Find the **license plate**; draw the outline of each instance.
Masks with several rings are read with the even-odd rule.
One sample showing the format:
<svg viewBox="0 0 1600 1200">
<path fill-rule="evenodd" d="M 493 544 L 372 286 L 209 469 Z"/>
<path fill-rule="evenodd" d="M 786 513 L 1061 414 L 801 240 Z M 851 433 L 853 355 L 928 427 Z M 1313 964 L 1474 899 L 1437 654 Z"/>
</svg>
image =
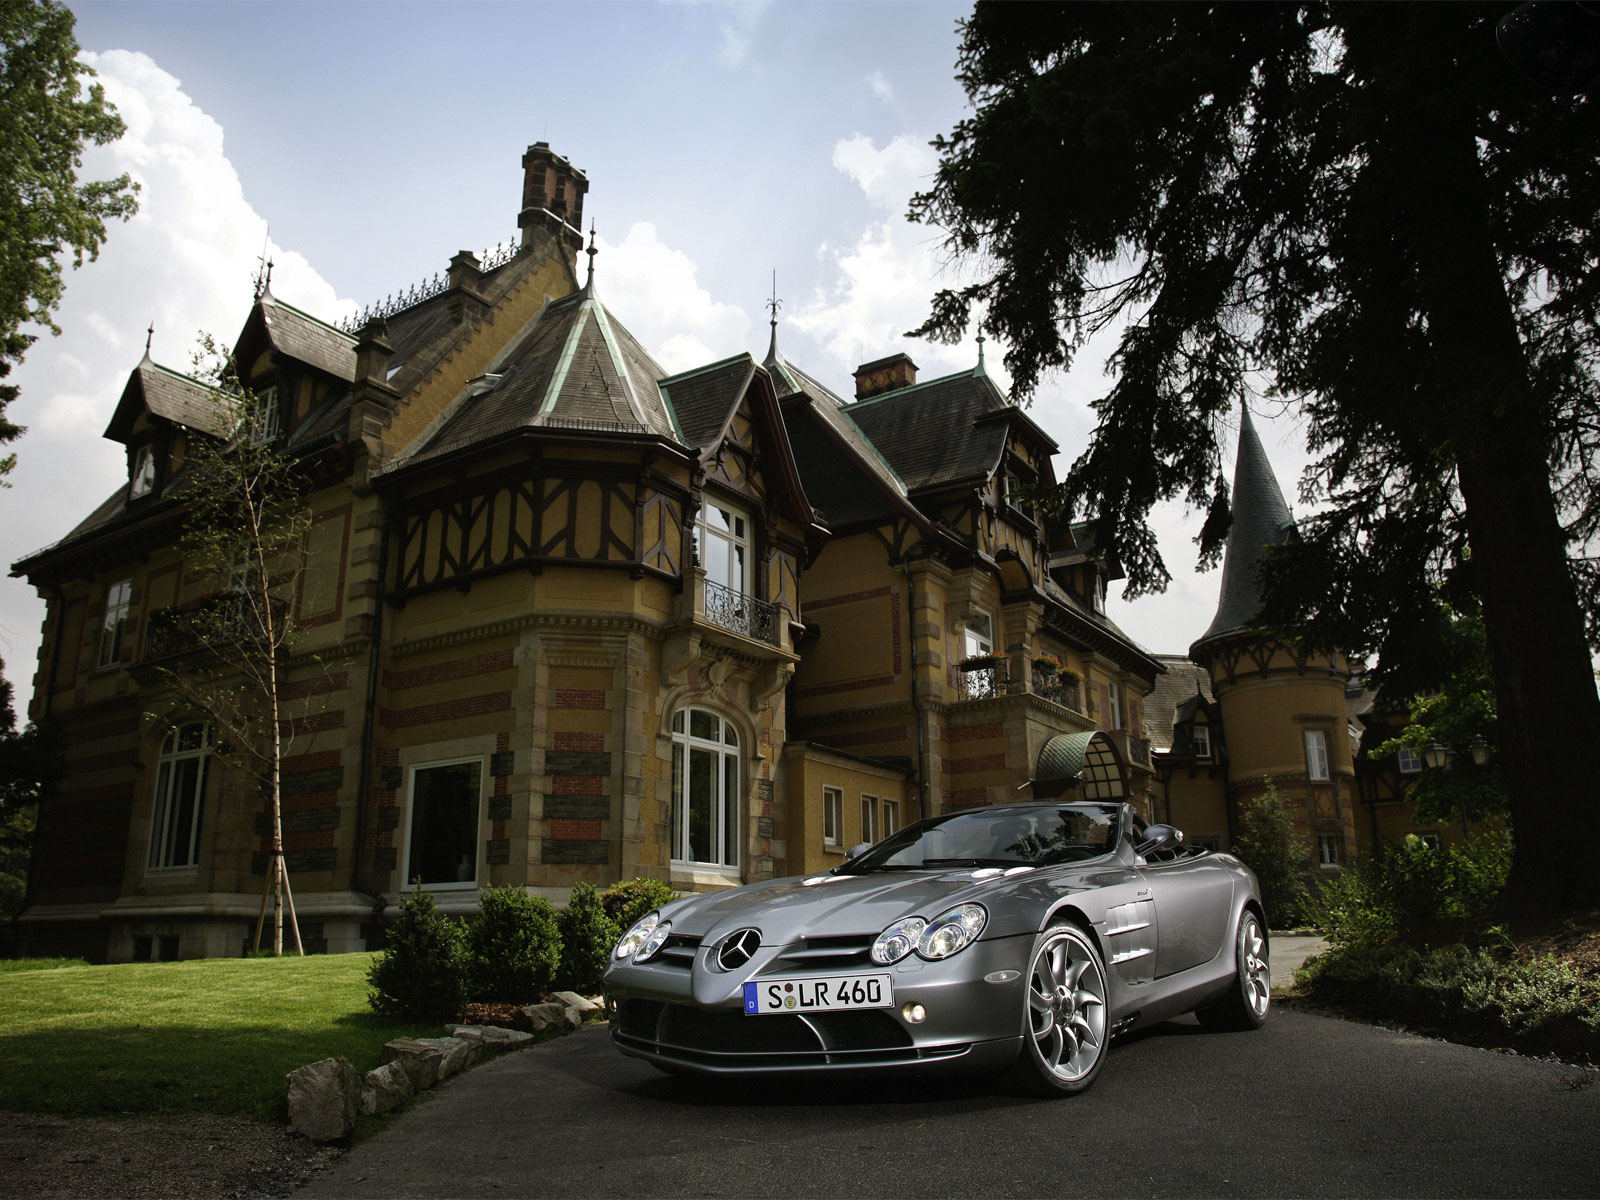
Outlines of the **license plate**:
<svg viewBox="0 0 1600 1200">
<path fill-rule="evenodd" d="M 893 1005 L 892 975 L 883 973 L 833 977 L 771 978 L 744 983 L 744 1015 L 763 1015 L 889 1007 Z"/>
</svg>

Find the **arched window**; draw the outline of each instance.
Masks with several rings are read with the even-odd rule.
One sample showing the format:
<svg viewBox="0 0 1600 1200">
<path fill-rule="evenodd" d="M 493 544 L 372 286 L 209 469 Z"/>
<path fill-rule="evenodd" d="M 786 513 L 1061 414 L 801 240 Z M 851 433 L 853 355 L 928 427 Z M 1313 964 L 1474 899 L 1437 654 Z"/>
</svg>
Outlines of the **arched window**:
<svg viewBox="0 0 1600 1200">
<path fill-rule="evenodd" d="M 149 866 L 156 869 L 196 866 L 210 746 L 208 726 L 200 721 L 179 726 L 170 732 L 164 742 L 159 760 L 151 835 Z"/>
<path fill-rule="evenodd" d="M 677 862 L 733 869 L 739 867 L 741 781 L 739 735 L 733 725 L 711 710 L 693 708 L 677 712 L 673 719 L 673 806 L 672 859 Z"/>
</svg>

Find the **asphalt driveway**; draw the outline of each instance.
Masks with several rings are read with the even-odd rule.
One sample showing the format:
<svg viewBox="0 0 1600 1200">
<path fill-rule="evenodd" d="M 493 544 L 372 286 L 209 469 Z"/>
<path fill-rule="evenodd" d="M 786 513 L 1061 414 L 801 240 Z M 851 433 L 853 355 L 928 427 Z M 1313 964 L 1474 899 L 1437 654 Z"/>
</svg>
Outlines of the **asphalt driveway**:
<svg viewBox="0 0 1600 1200">
<path fill-rule="evenodd" d="M 1593 1196 L 1600 1192 L 1600 1089 L 1591 1073 L 1281 1008 L 1254 1034 L 1213 1034 L 1186 1017 L 1118 1042 L 1093 1090 L 1069 1101 L 1025 1101 L 979 1081 L 834 1082 L 802 1087 L 772 1082 L 733 1085 L 672 1079 L 614 1051 L 603 1026 L 490 1062 L 436 1090 L 298 1194 L 307 1197 L 571 1196 L 600 1197 L 739 1196 L 831 1197 L 920 1196 Z"/>
</svg>

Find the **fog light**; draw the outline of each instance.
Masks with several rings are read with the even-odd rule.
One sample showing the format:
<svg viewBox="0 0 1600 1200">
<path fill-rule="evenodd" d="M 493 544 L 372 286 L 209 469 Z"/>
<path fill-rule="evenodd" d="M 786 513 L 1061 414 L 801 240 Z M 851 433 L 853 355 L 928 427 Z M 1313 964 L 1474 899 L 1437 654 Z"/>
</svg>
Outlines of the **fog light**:
<svg viewBox="0 0 1600 1200">
<path fill-rule="evenodd" d="M 902 1016 L 908 1022 L 914 1024 L 921 1024 L 926 1018 L 927 1014 L 923 1005 L 915 1003 L 905 1003 L 902 1008 Z"/>
</svg>

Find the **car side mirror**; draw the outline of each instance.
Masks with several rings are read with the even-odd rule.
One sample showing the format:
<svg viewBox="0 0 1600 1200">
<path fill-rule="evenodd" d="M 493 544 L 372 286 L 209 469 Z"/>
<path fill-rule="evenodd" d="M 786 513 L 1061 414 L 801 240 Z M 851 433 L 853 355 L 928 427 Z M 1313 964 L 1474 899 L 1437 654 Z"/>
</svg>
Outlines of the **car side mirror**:
<svg viewBox="0 0 1600 1200">
<path fill-rule="evenodd" d="M 1147 855 L 1177 848 L 1182 844 L 1184 835 L 1181 831 L 1172 826 L 1164 824 L 1156 824 L 1147 827 L 1144 832 L 1144 839 L 1135 847 L 1138 854 Z"/>
<path fill-rule="evenodd" d="M 862 842 L 851 847 L 847 852 L 845 861 L 848 862 L 855 859 L 870 849 L 872 844 L 866 842 Z"/>
</svg>

